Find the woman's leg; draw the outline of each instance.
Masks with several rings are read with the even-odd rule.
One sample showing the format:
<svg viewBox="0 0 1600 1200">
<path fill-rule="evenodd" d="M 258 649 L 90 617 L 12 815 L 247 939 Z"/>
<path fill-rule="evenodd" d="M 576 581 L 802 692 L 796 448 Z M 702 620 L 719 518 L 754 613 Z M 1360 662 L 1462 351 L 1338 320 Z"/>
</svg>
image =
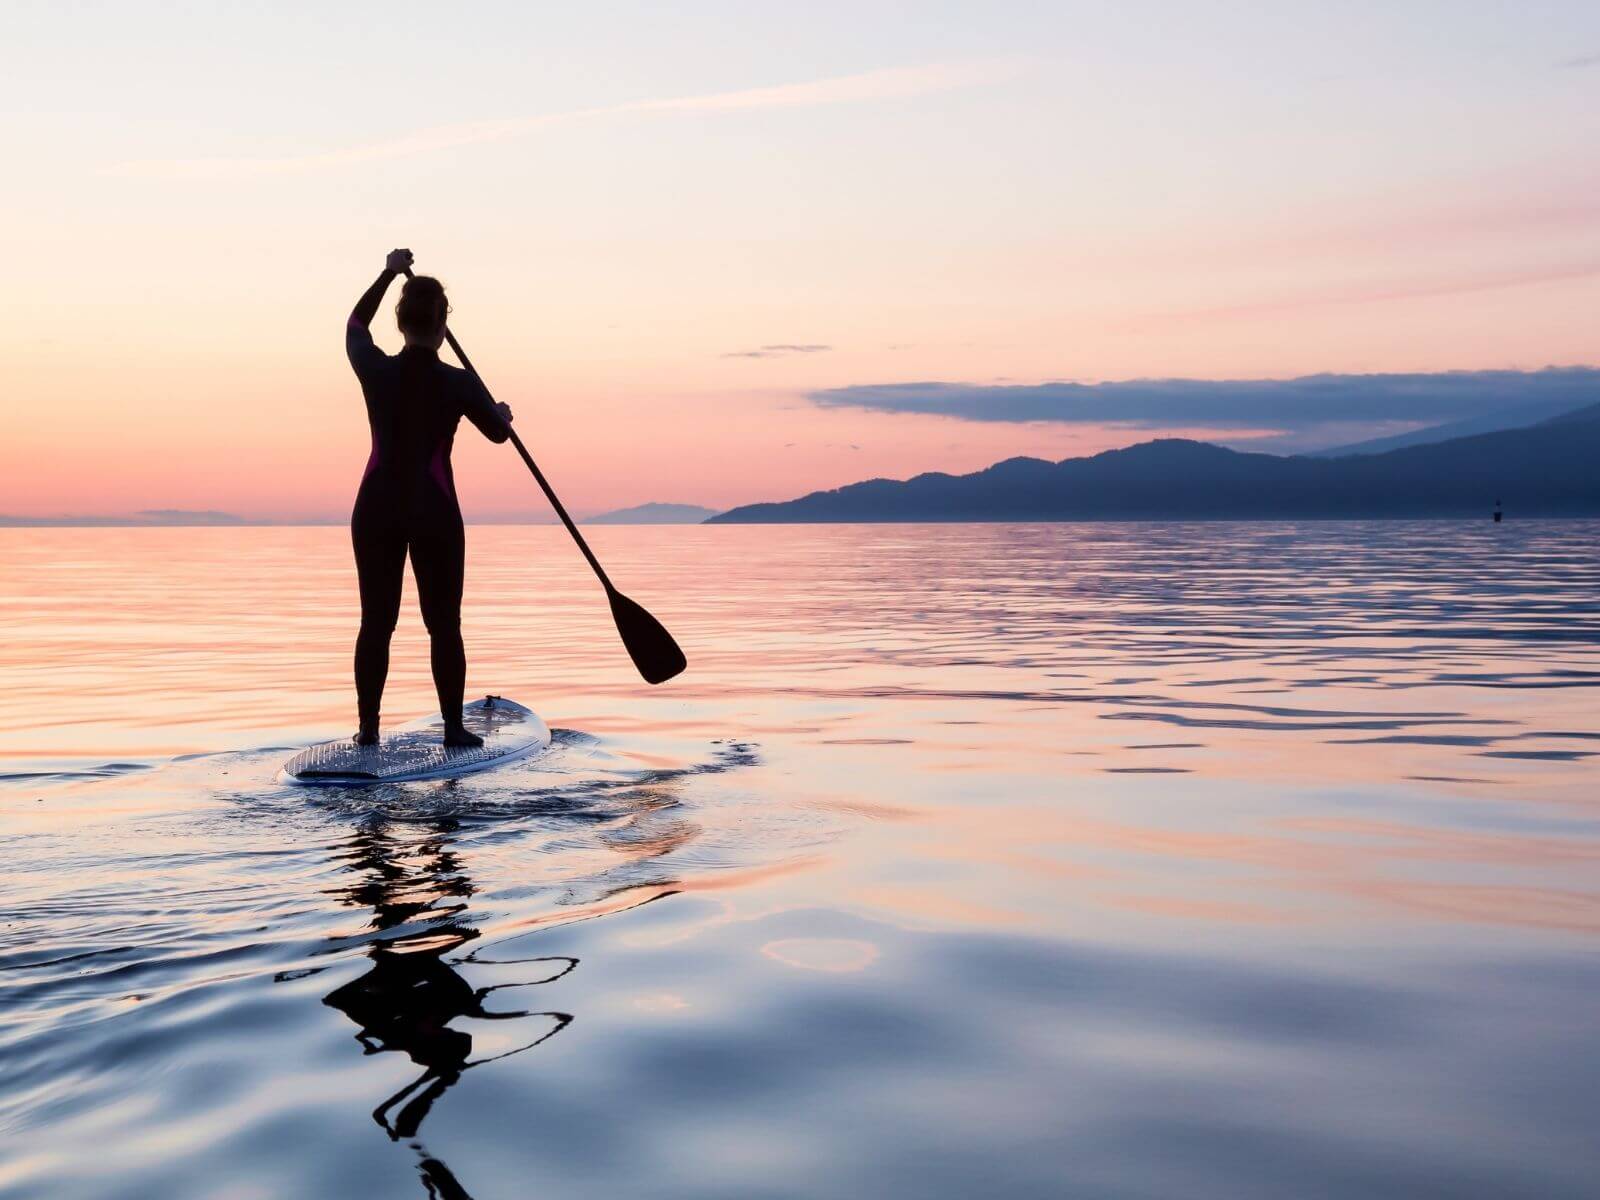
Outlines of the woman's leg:
<svg viewBox="0 0 1600 1200">
<path fill-rule="evenodd" d="M 466 665 L 460 622 L 464 569 L 464 533 L 458 513 L 445 515 L 411 538 L 411 557 L 423 619 L 430 635 L 432 669 L 442 715 L 446 726 L 446 744 L 481 744 L 481 739 L 462 729 L 462 710 Z"/>
<path fill-rule="evenodd" d="M 358 574 L 361 605 L 361 624 L 355 647 L 354 666 L 360 728 L 356 739 L 362 744 L 374 744 L 377 740 L 381 702 L 388 669 L 390 641 L 399 615 L 407 541 L 392 525 L 373 514 L 364 513 L 359 503 L 352 521 L 352 538 Z"/>
</svg>

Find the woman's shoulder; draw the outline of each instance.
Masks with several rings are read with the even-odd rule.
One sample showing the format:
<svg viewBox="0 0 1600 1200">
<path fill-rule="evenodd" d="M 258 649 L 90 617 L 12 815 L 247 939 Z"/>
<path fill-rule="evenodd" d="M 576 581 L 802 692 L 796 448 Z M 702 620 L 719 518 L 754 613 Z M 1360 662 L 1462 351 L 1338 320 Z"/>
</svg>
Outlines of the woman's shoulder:
<svg viewBox="0 0 1600 1200">
<path fill-rule="evenodd" d="M 476 394 L 482 388 L 473 373 L 461 367 L 441 361 L 438 365 L 442 372 L 450 393 L 455 396 L 465 398 Z"/>
</svg>

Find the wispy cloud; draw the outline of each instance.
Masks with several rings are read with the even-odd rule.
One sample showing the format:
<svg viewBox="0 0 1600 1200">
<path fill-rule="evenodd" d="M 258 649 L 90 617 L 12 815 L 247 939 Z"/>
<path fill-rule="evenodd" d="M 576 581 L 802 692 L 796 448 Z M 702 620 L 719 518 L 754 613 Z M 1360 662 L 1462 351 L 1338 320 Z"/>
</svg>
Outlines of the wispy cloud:
<svg viewBox="0 0 1600 1200">
<path fill-rule="evenodd" d="M 1577 69 L 1600 66 L 1600 52 L 1581 55 L 1560 61 L 1556 65 L 1561 68 L 1568 69 Z"/>
<path fill-rule="evenodd" d="M 416 155 L 457 147 L 515 139 L 552 126 L 616 116 L 681 113 L 724 113 L 757 110 L 818 107 L 906 98 L 992 83 L 1014 75 L 1022 67 L 1019 59 L 989 59 L 974 61 L 881 69 L 857 74 L 803 82 L 692 96 L 641 100 L 555 113 L 435 126 L 385 140 L 299 154 L 278 156 L 138 160 L 108 166 L 107 173 L 191 179 L 252 177 L 303 172 Z"/>
<path fill-rule="evenodd" d="M 741 358 L 760 359 L 799 354 L 810 354 L 829 351 L 833 347 L 823 344 L 768 344 L 753 350 L 724 353 L 723 358 Z"/>
<path fill-rule="evenodd" d="M 1558 266 L 1504 269 L 1470 273 L 1451 278 L 1419 279 L 1347 287 L 1323 288 L 1245 303 L 1173 311 L 1131 318 L 1128 325 L 1149 330 L 1168 323 L 1256 316 L 1335 306 L 1373 304 L 1512 289 L 1600 277 L 1600 257 Z"/>
</svg>

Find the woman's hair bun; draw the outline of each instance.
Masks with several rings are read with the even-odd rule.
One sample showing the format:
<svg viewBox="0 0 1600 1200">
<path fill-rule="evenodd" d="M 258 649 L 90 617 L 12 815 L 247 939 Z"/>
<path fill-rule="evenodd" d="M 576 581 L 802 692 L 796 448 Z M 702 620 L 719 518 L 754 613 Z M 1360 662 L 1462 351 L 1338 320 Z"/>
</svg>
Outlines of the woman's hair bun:
<svg viewBox="0 0 1600 1200">
<path fill-rule="evenodd" d="M 425 337 L 437 334 L 445 323 L 450 310 L 443 286 L 436 278 L 425 276 L 412 276 L 404 285 L 396 309 L 397 322 L 401 332 Z"/>
</svg>

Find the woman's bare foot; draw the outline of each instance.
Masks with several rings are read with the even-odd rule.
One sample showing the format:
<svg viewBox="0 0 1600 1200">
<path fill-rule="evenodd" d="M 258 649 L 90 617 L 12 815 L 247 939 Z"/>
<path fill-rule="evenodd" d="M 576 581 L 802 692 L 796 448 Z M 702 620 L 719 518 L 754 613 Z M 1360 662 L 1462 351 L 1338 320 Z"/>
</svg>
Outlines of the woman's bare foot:
<svg viewBox="0 0 1600 1200">
<path fill-rule="evenodd" d="M 376 727 L 362 726 L 353 737 L 354 743 L 359 746 L 374 746 L 378 744 L 379 740 L 378 732 Z"/>
<path fill-rule="evenodd" d="M 444 745 L 448 747 L 481 747 L 484 743 L 483 738 L 468 730 L 462 725 L 447 725 L 443 740 Z"/>
</svg>

